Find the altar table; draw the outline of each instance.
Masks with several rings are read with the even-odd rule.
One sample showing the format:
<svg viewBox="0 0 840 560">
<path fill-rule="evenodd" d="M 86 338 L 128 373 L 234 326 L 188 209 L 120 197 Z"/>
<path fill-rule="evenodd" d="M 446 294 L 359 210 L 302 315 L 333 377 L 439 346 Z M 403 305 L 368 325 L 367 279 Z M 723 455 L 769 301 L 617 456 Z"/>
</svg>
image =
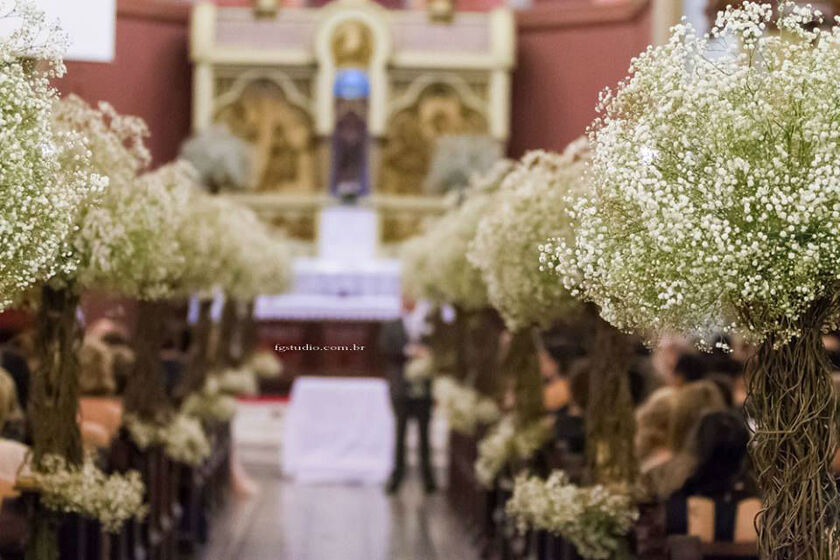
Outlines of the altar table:
<svg viewBox="0 0 840 560">
<path fill-rule="evenodd" d="M 383 379 L 358 378 L 300 377 L 294 383 L 284 426 L 284 437 L 282 459 L 284 473 L 300 482 L 341 482 L 375 484 L 386 480 L 392 467 L 393 455 L 394 422 L 387 384 Z"/>
</svg>

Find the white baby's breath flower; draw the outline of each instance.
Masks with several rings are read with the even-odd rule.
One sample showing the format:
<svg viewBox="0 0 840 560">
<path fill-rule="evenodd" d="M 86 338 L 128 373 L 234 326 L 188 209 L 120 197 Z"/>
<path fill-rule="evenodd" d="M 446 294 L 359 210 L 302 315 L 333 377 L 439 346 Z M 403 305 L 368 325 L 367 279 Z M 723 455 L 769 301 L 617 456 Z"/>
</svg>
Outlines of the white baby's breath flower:
<svg viewBox="0 0 840 560">
<path fill-rule="evenodd" d="M 64 459 L 56 455 L 47 455 L 42 458 L 40 467 L 33 470 L 27 477 L 38 491 L 41 503 L 48 508 L 61 512 L 75 513 L 98 520 L 107 531 L 118 532 L 126 520 L 133 518 L 141 519 L 147 510 L 143 503 L 145 488 L 138 471 L 130 471 L 124 474 L 106 474 L 95 465 L 92 457 L 86 456 L 81 466 L 69 465 Z"/>
<path fill-rule="evenodd" d="M 584 188 L 583 173 L 587 156 L 586 139 L 580 139 L 569 146 L 563 154 L 551 154 L 544 152 L 532 152 L 526 155 L 505 178 L 493 202 L 481 218 L 467 257 L 482 273 L 490 302 L 502 315 L 508 327 L 515 330 L 534 324 L 546 324 L 579 308 L 578 300 L 569 294 L 565 287 L 545 272 L 538 260 L 540 246 L 551 236 L 570 240 L 569 216 L 561 210 L 565 205 L 567 196 Z"/>
<path fill-rule="evenodd" d="M 775 22 L 782 35 L 765 32 L 774 15 L 769 5 L 747 2 L 719 14 L 712 38 L 735 39 L 740 46 L 710 58 L 711 38 L 697 36 L 689 24 L 676 25 L 668 44 L 647 50 L 633 60 L 630 78 L 602 96 L 597 119 L 589 131 L 593 153 L 588 177 L 596 189 L 580 198 L 569 213 L 575 224 L 575 241 L 557 240 L 544 245 L 542 263 L 560 274 L 566 287 L 599 305 L 603 317 L 621 329 L 646 331 L 651 337 L 674 330 L 690 333 L 709 343 L 714 333 L 737 331 L 755 343 L 773 333 L 779 343 L 798 332 L 796 325 L 813 303 L 836 295 L 840 270 L 840 118 L 840 29 L 818 33 L 809 24 L 818 17 L 808 8 L 784 3 Z M 837 322 L 834 315 L 822 327 Z"/>
<path fill-rule="evenodd" d="M 433 393 L 436 404 L 445 413 L 449 426 L 452 430 L 465 435 L 473 435 L 477 427 L 481 425 L 488 425 L 499 419 L 500 411 L 496 403 L 490 398 L 482 395 L 474 389 L 459 382 L 448 376 L 435 378 L 433 385 Z"/>
<path fill-rule="evenodd" d="M 475 471 L 478 482 L 486 487 L 490 487 L 503 467 L 512 461 L 524 461 L 530 459 L 545 443 L 550 438 L 551 432 L 549 427 L 539 420 L 524 426 L 519 426 L 514 414 L 507 414 L 497 423 L 490 430 L 478 443 L 478 457 L 475 463 Z"/>
<path fill-rule="evenodd" d="M 638 512 L 630 496 L 625 492 L 610 489 L 603 486 L 582 487 L 572 484 L 564 472 L 555 470 L 546 480 L 524 474 L 516 477 L 513 494 L 506 504 L 507 513 L 515 518 L 521 531 L 531 528 L 546 530 L 571 542 L 582 557 L 589 559 L 611 559 L 638 517 Z"/>
</svg>

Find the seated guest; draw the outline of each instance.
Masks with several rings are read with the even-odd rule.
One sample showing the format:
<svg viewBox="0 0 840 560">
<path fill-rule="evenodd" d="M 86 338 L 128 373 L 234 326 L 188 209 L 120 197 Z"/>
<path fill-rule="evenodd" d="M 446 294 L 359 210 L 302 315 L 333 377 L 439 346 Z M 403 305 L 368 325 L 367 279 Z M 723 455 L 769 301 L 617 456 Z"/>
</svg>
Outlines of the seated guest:
<svg viewBox="0 0 840 560">
<path fill-rule="evenodd" d="M 19 334 L 0 347 L 0 367 L 7 371 L 14 382 L 19 403 L 22 410 L 26 410 L 28 404 L 29 382 L 32 366 L 27 359 L 31 352 L 31 334 L 28 330 Z"/>
<path fill-rule="evenodd" d="M 21 441 L 25 439 L 25 421 L 22 410 L 19 404 L 17 395 L 16 386 L 11 376 L 8 372 L 0 367 L 0 437 L 8 439 L 17 440 Z"/>
<path fill-rule="evenodd" d="M 570 453 L 579 454 L 583 453 L 585 449 L 585 433 L 584 414 L 588 399 L 589 371 L 589 360 L 584 357 L 574 362 L 569 371 L 569 388 L 570 397 L 568 403 L 555 411 L 555 428 L 556 438 Z"/>
<path fill-rule="evenodd" d="M 134 353 L 131 347 L 130 341 L 123 327 L 110 319 L 100 319 L 91 325 L 86 334 L 86 339 L 98 339 L 110 349 L 113 371 L 114 391 L 115 395 L 122 395 L 128 378 L 131 373 L 134 363 Z"/>
<path fill-rule="evenodd" d="M 691 460 L 687 445 L 694 430 L 700 419 L 706 413 L 726 410 L 726 406 L 724 398 L 715 384 L 709 381 L 696 381 L 676 390 L 669 430 L 667 449 L 663 455 L 667 453 L 668 457 L 661 457 L 657 465 L 649 469 L 643 476 L 643 482 L 651 496 L 663 499 L 682 486 L 690 472 Z"/>
<path fill-rule="evenodd" d="M 666 506 L 666 533 L 670 535 L 689 535 L 697 537 L 703 542 L 733 542 L 748 543 L 757 541 L 754 520 L 761 504 L 746 482 L 745 467 L 749 435 L 742 417 L 730 411 L 719 411 L 706 413 L 700 420 L 694 432 L 689 446 L 693 465 L 692 470 L 682 486 L 667 499 Z"/>
<path fill-rule="evenodd" d="M 655 467 L 667 461 L 673 456 L 669 447 L 669 439 L 677 390 L 672 387 L 662 387 L 654 392 L 636 411 L 636 422 L 637 426 L 634 445 L 640 465 L 640 473 L 645 474 Z"/>
<path fill-rule="evenodd" d="M 703 356 L 695 352 L 688 352 L 680 355 L 674 367 L 672 380 L 669 384 L 677 387 L 681 387 L 689 383 L 703 379 L 708 371 L 706 362 Z"/>
<path fill-rule="evenodd" d="M 79 351 L 79 389 L 81 394 L 88 396 L 112 396 L 116 389 L 113 367 L 113 354 L 108 346 L 100 338 L 86 336 Z"/>
<path fill-rule="evenodd" d="M 79 421 L 84 443 L 87 449 L 107 447 L 118 431 L 122 422 L 122 404 L 120 399 L 115 393 L 117 386 L 114 373 L 114 351 L 97 336 L 87 335 L 79 352 L 80 366 L 79 387 L 81 396 L 79 402 Z"/>
<path fill-rule="evenodd" d="M 0 499 L 17 496 L 18 492 L 14 489 L 18 476 L 28 472 L 28 464 L 30 452 L 30 447 L 19 442 L 6 439 L 0 439 Z"/>
<path fill-rule="evenodd" d="M 678 336 L 667 336 L 662 339 L 653 349 L 651 356 L 651 365 L 654 372 L 661 384 L 673 384 L 675 380 L 674 371 L 675 366 L 681 355 L 692 352 L 693 348 L 687 340 Z"/>
<path fill-rule="evenodd" d="M 570 396 L 570 368 L 573 363 L 586 354 L 579 342 L 579 333 L 576 325 L 557 325 L 542 335 L 542 343 L 539 351 L 540 363 L 540 369 L 544 385 L 544 408 L 550 412 L 555 411 L 569 404 Z"/>
</svg>

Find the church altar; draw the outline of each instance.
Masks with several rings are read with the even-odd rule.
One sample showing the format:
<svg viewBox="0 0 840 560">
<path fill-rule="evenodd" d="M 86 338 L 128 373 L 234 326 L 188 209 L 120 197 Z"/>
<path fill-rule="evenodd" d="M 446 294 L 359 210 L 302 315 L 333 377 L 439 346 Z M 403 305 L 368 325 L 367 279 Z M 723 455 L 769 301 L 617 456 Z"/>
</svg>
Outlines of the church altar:
<svg viewBox="0 0 840 560">
<path fill-rule="evenodd" d="M 400 296 L 400 264 L 396 259 L 380 259 L 376 257 L 377 234 L 378 226 L 375 212 L 367 208 L 341 205 L 326 208 L 319 213 L 321 223 L 317 257 L 299 257 L 293 264 L 293 286 L 288 294 L 262 296 L 257 300 L 255 312 L 260 321 L 282 320 L 314 320 L 381 321 L 399 316 Z"/>
<path fill-rule="evenodd" d="M 399 243 L 419 231 L 427 220 L 447 208 L 443 193 L 430 193 L 424 185 L 438 140 L 449 136 L 478 136 L 504 152 L 509 135 L 511 78 L 515 57 L 515 29 L 512 11 L 501 7 L 488 12 L 457 12 L 446 15 L 418 10 L 389 10 L 370 0 L 336 0 L 322 7 L 285 7 L 269 12 L 205 2 L 194 4 L 190 26 L 190 57 L 193 64 L 192 128 L 198 133 L 219 124 L 253 148 L 255 169 L 252 188 L 224 194 L 252 207 L 260 217 L 307 248 L 307 255 L 295 259 L 291 292 L 258 297 L 255 308 L 262 345 L 285 348 L 282 358 L 290 375 L 380 375 L 382 367 L 375 348 L 380 323 L 400 315 L 400 262 L 383 255 L 394 254 Z M 312 352 L 296 347 L 365 347 L 362 352 Z"/>
<path fill-rule="evenodd" d="M 351 197 L 376 215 L 375 242 L 381 246 L 397 243 L 417 232 L 425 220 L 446 208 L 442 196 L 423 189 L 437 140 L 452 135 L 483 135 L 504 151 L 509 135 L 511 78 L 515 55 L 515 31 L 512 11 L 501 7 L 490 12 L 456 12 L 452 18 L 438 18 L 419 10 L 389 10 L 369 0 L 337 0 L 322 7 L 284 7 L 269 15 L 252 9 L 199 2 L 193 7 L 190 28 L 190 57 L 193 64 L 192 125 L 196 133 L 221 124 L 253 147 L 256 166 L 253 189 L 228 194 L 253 207 L 263 218 L 292 237 L 322 247 L 327 237 L 320 235 L 337 199 Z"/>
</svg>

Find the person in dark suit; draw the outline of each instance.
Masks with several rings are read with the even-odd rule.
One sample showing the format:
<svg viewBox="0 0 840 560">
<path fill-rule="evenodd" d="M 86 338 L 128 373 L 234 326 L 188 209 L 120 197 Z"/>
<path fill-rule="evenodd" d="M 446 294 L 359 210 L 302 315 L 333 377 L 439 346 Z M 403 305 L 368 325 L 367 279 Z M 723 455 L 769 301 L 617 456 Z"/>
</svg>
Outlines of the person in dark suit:
<svg viewBox="0 0 840 560">
<path fill-rule="evenodd" d="M 431 378 L 412 380 L 406 378 L 405 366 L 410 359 L 428 356 L 429 348 L 422 343 L 425 326 L 424 318 L 416 307 L 416 303 L 410 297 L 404 296 L 402 300 L 402 313 L 400 318 L 383 324 L 379 335 L 378 348 L 385 361 L 385 367 L 390 386 L 390 391 L 396 422 L 394 467 L 386 488 L 388 493 L 395 493 L 401 485 L 405 471 L 405 437 L 408 421 L 413 418 L 418 423 L 421 469 L 424 486 L 427 493 L 435 492 L 436 487 L 430 457 L 429 429 L 432 407 Z"/>
</svg>

